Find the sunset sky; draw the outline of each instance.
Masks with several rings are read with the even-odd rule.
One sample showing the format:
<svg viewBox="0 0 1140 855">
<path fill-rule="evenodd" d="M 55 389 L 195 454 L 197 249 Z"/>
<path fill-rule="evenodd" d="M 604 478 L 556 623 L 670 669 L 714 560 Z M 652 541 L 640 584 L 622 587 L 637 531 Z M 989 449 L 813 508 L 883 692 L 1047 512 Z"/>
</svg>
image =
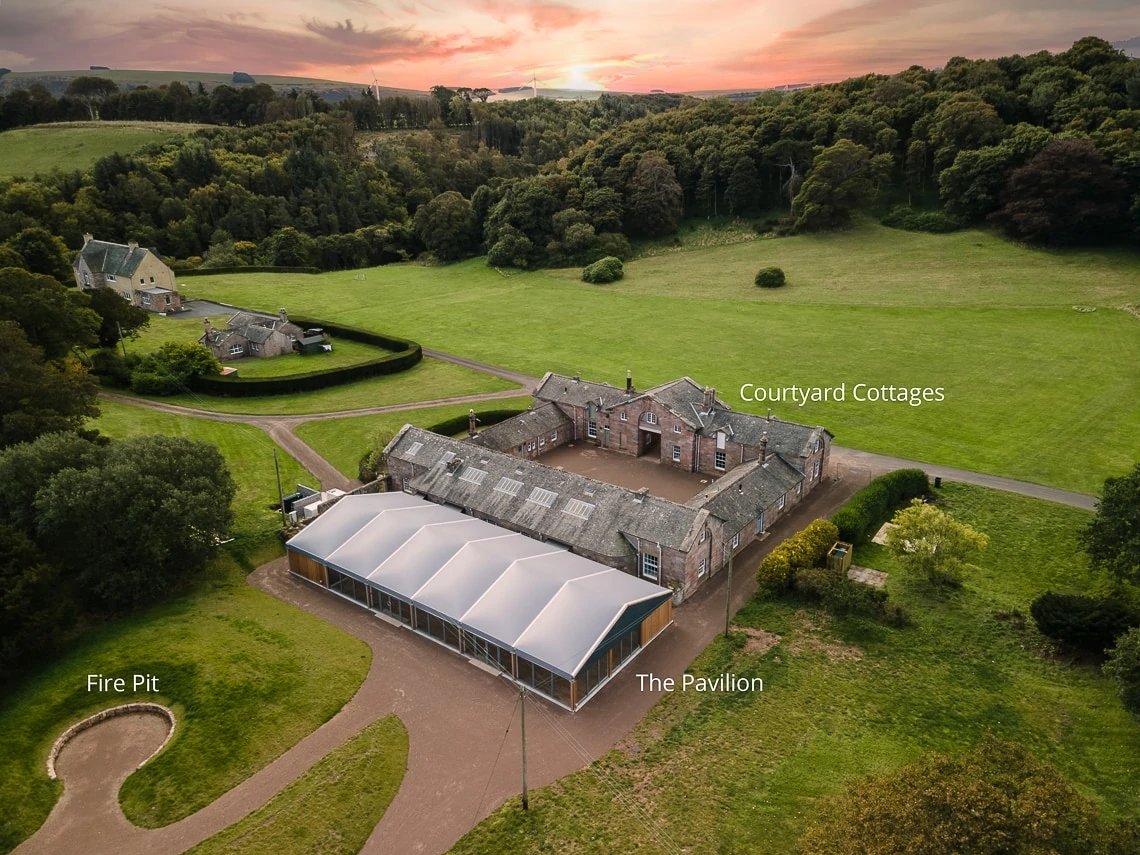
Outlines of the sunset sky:
<svg viewBox="0 0 1140 855">
<path fill-rule="evenodd" d="M 811 0 L 790 3 L 773 0 L 393 0 L 248 0 L 242 3 L 207 0 L 130 4 L 115 0 L 0 0 L 0 65 L 19 71 L 85 68 L 90 65 L 130 68 L 284 74 L 370 83 L 373 71 L 384 85 L 423 89 L 437 83 L 498 88 L 529 82 L 533 70 L 545 86 L 646 91 L 654 88 L 675 91 L 763 87 L 788 83 L 829 81 L 869 72 L 895 72 L 913 64 L 940 66 L 952 55 L 979 57 L 1062 49 L 1084 34 L 1119 42 L 1140 36 L 1140 1 L 1128 0 Z"/>
</svg>

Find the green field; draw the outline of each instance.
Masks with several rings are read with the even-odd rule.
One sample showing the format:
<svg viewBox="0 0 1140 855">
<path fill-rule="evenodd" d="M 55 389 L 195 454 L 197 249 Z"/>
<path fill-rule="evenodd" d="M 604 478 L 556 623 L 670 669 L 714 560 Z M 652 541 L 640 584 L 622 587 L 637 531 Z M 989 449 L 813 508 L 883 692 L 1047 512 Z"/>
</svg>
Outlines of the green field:
<svg viewBox="0 0 1140 855">
<path fill-rule="evenodd" d="M 348 478 L 357 478 L 359 461 L 367 451 L 385 445 L 405 423 L 428 427 L 450 418 L 466 414 L 473 406 L 476 410 L 524 408 L 532 404 L 532 397 L 519 397 L 485 402 L 477 404 L 459 404 L 381 414 L 312 421 L 299 425 L 295 430 L 296 434 Z"/>
<path fill-rule="evenodd" d="M 269 508 L 279 502 L 272 451 L 276 446 L 262 430 L 247 425 L 176 416 L 148 409 L 101 400 L 102 415 L 88 424 L 115 438 L 157 433 L 211 442 L 219 447 L 238 486 L 238 491 L 233 504 L 235 515 L 233 533 L 239 547 L 246 552 L 261 553 L 267 543 L 280 555 L 280 544 L 273 537 L 273 533 L 280 524 L 279 512 Z M 278 449 L 282 481 L 287 491 L 299 481 L 312 483 L 315 479 L 284 451 Z"/>
<path fill-rule="evenodd" d="M 787 855 L 814 812 L 816 801 L 863 775 L 884 773 L 932 750 L 950 754 L 973 746 L 986 733 L 1027 746 L 1040 759 L 1056 766 L 1080 791 L 1096 799 L 1110 818 L 1140 818 L 1140 723 L 1127 714 L 1099 668 L 1060 661 L 1033 628 L 1004 618 L 1016 608 L 1025 616 L 1030 599 L 1047 589 L 1081 592 L 1095 585 L 1075 544 L 1075 533 L 1089 515 L 1064 506 L 965 485 L 950 485 L 940 493 L 949 510 L 990 535 L 991 543 L 980 570 L 960 591 L 940 595 L 921 580 L 908 579 L 880 546 L 857 549 L 855 563 L 889 571 L 889 595 L 909 611 L 914 625 L 895 630 L 861 619 L 833 620 L 810 604 L 793 600 L 749 603 L 736 617 L 737 626 L 779 634 L 779 644 L 764 653 L 746 651 L 744 632 L 713 642 L 691 670 L 716 675 L 726 672 L 765 680 L 762 693 L 667 693 L 618 748 L 590 767 L 531 795 L 529 813 L 513 799 L 474 829 L 452 851 L 461 855 L 558 852 L 566 855 L 683 852 L 695 855 Z"/>
<path fill-rule="evenodd" d="M 127 154 L 150 142 L 164 140 L 176 134 L 193 130 L 202 126 L 176 123 L 126 122 L 77 122 L 44 125 L 7 130 L 0 134 L 0 178 L 15 176 L 29 176 L 58 168 L 64 171 L 84 170 L 100 158 L 115 153 Z"/>
<path fill-rule="evenodd" d="M 216 412 L 255 414 L 296 414 L 333 412 L 508 390 L 518 387 L 514 383 L 439 360 L 426 358 L 410 369 L 394 374 L 381 376 L 311 392 L 283 395 L 234 398 L 203 395 L 191 392 L 184 394 L 149 399 L 192 408 Z M 121 390 L 115 390 L 117 394 L 132 394 Z"/>
<path fill-rule="evenodd" d="M 372 658 L 366 645 L 319 619 L 252 588 L 232 559 L 224 555 L 213 567 L 209 580 L 192 594 L 102 627 L 86 636 L 70 652 L 8 693 L 0 707 L 0 851 L 8 851 L 42 824 L 64 787 L 48 780 L 43 764 L 53 740 L 70 724 L 111 705 L 136 699 L 131 694 L 108 696 L 86 691 L 87 673 L 116 676 L 145 672 L 159 677 L 160 693 L 136 696 L 170 705 L 178 717 L 179 727 L 165 752 L 127 779 L 120 796 L 124 812 L 134 823 L 148 827 L 170 824 L 204 806 L 264 766 L 334 715 L 360 686 Z"/>
<path fill-rule="evenodd" d="M 839 444 L 1095 494 L 1106 476 L 1122 474 L 1140 457 L 1140 320 L 1116 307 L 1140 301 L 1140 256 L 1122 252 L 1048 252 L 1023 249 L 980 231 L 926 236 L 868 225 L 848 233 L 750 241 L 649 257 L 627 264 L 625 280 L 610 286 L 584 285 L 573 269 L 503 275 L 477 260 L 446 267 L 395 265 L 370 271 L 366 281 L 355 281 L 351 272 L 292 277 L 269 273 L 195 278 L 193 295 L 269 310 L 283 304 L 346 324 L 397 331 L 430 347 L 538 375 L 552 370 L 620 384 L 628 367 L 640 389 L 686 374 L 715 387 L 733 407 L 763 414 L 768 405 L 740 401 L 741 385 L 849 387 L 845 403 L 774 404 L 777 417 L 829 426 Z M 945 402 L 913 407 L 903 403 L 859 403 L 850 399 L 855 384 L 945 388 Z M 757 267 L 782 265 L 790 284 L 774 292 L 751 285 Z M 1074 312 L 1073 305 L 1096 306 L 1096 312 Z"/>
<path fill-rule="evenodd" d="M 396 716 L 388 716 L 369 725 L 317 763 L 260 809 L 189 851 L 193 855 L 213 855 L 219 853 L 258 855 L 270 852 L 280 855 L 305 855 L 318 852 L 324 855 L 352 855 L 359 851 L 395 796 L 406 769 L 408 749 L 408 734 Z"/>
</svg>

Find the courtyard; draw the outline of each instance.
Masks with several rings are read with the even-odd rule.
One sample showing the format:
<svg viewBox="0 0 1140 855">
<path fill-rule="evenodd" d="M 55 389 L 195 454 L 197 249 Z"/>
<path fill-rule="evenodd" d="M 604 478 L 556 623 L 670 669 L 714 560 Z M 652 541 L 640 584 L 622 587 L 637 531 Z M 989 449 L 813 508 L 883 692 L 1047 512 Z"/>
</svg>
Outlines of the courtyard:
<svg viewBox="0 0 1140 855">
<path fill-rule="evenodd" d="M 647 489 L 651 495 L 681 504 L 685 503 L 711 482 L 707 474 L 685 471 L 662 465 L 655 457 L 634 457 L 598 448 L 584 442 L 575 442 L 557 448 L 541 456 L 538 461 L 548 466 L 633 490 Z"/>
</svg>

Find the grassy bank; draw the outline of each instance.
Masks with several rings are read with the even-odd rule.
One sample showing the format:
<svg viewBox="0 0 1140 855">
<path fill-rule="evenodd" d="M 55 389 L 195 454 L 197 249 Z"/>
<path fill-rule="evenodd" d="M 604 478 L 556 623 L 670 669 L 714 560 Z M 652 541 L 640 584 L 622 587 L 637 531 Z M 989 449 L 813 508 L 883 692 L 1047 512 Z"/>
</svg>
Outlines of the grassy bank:
<svg viewBox="0 0 1140 855">
<path fill-rule="evenodd" d="M 304 423 L 296 428 L 296 434 L 347 477 L 357 478 L 359 461 L 368 450 L 385 445 L 405 423 L 428 427 L 447 419 L 466 414 L 473 406 L 476 410 L 524 408 L 532 403 L 532 397 L 518 397 L 484 402 L 477 404 L 458 404 L 381 414 L 312 421 Z"/>
<path fill-rule="evenodd" d="M 621 384 L 628 367 L 640 389 L 686 374 L 715 387 L 732 406 L 764 414 L 769 404 L 741 401 L 740 386 L 848 386 L 845 402 L 772 405 L 778 417 L 827 425 L 841 444 L 932 463 L 956 466 L 1092 493 L 1107 476 L 1125 472 L 1140 454 L 1140 357 L 1140 320 L 1114 307 L 1140 301 L 1140 261 L 1135 254 L 1031 251 L 975 230 L 937 237 L 868 226 L 848 233 L 752 241 L 650 257 L 627 264 L 625 280 L 605 287 L 582 284 L 574 269 L 503 275 L 477 260 L 440 268 L 398 265 L 372 270 L 362 283 L 346 272 L 300 277 L 252 274 L 196 278 L 188 287 L 195 295 L 271 310 L 280 305 L 356 326 L 395 329 L 429 346 L 540 376 L 548 369 Z M 944 388 L 945 401 L 913 407 L 901 402 L 859 402 L 852 398 L 854 384 Z M 770 292 L 750 284 L 756 268 L 771 264 L 784 267 L 790 285 Z M 1073 305 L 1096 306 L 1096 312 L 1074 312 Z"/>
<path fill-rule="evenodd" d="M 367 673 L 371 655 L 366 645 L 328 624 L 249 586 L 241 569 L 226 555 L 213 566 L 209 580 L 191 595 L 120 620 L 95 631 L 34 678 L 15 687 L 0 706 L 0 832 L 0 851 L 7 851 L 37 829 L 62 791 L 62 783 L 49 782 L 43 765 L 52 741 L 70 724 L 101 709 L 133 700 L 154 700 L 173 707 L 180 725 L 166 751 L 127 780 L 120 794 L 124 812 L 134 823 L 148 827 L 164 825 L 195 812 L 264 766 L 332 716 L 353 695 Z M 86 691 L 86 674 L 120 676 L 147 672 L 159 677 L 159 693 L 103 695 Z"/>
<path fill-rule="evenodd" d="M 91 166 L 97 159 L 114 153 L 129 154 L 147 143 L 164 140 L 200 126 L 175 123 L 120 122 L 78 122 L 53 124 L 13 129 L 0 133 L 0 178 L 32 175 L 58 168 L 65 172 L 76 169 L 83 170 Z"/>
<path fill-rule="evenodd" d="M 324 855 L 350 855 L 359 851 L 395 796 L 406 769 L 408 750 L 408 734 L 397 717 L 388 716 L 371 724 L 326 756 L 257 811 L 189 851 L 193 855 L 253 855 L 270 852 L 280 855 L 305 855 L 318 852 Z"/>
<path fill-rule="evenodd" d="M 763 678 L 763 692 L 736 694 L 667 694 L 623 743 L 594 766 L 531 795 L 531 811 L 522 813 L 513 802 L 501 808 L 458 843 L 455 853 L 649 853 L 683 851 L 699 855 L 790 852 L 819 800 L 859 776 L 893 769 L 928 751 L 955 752 L 973 745 L 988 731 L 999 738 L 1020 743 L 1057 768 L 1113 818 L 1140 816 L 1140 725 L 1123 710 L 1106 678 L 1094 667 L 1070 665 L 1053 657 L 1036 631 L 1005 618 L 1047 588 L 1082 591 L 1094 584 L 1075 547 L 1074 533 L 1088 515 L 1063 506 L 965 485 L 950 485 L 941 493 L 948 508 L 992 537 L 980 571 L 958 593 L 936 594 L 922 581 L 906 578 L 884 550 L 874 546 L 856 551 L 855 563 L 888 571 L 890 596 L 909 610 L 914 626 L 894 630 L 860 619 L 832 620 L 807 602 L 752 602 L 735 617 L 740 632 L 711 644 L 693 670 Z M 759 630 L 780 636 L 765 653 L 750 646 Z"/>
</svg>

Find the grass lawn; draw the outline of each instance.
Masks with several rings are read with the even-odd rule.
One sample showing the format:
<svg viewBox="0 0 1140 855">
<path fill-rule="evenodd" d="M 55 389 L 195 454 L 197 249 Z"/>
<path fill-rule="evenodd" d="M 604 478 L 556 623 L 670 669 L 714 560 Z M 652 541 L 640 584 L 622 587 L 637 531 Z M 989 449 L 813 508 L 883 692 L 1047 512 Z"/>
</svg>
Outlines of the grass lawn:
<svg viewBox="0 0 1140 855">
<path fill-rule="evenodd" d="M 238 491 L 233 504 L 235 519 L 233 531 L 237 547 L 244 553 L 268 560 L 274 553 L 280 554 L 281 548 L 273 533 L 280 524 L 279 512 L 269 509 L 279 501 L 272 453 L 276 444 L 261 430 L 243 424 L 215 422 L 204 419 L 177 416 L 143 408 L 101 400 L 102 416 L 89 424 L 114 438 L 156 433 L 211 442 L 219 447 L 238 486 Z M 278 454 L 283 485 L 287 493 L 299 481 L 312 483 L 315 479 L 284 451 L 279 449 Z"/>
<path fill-rule="evenodd" d="M 524 408 L 530 405 L 534 399 L 526 397 L 489 401 L 474 405 L 459 404 L 373 415 L 350 417 L 306 422 L 296 428 L 295 433 L 348 478 L 357 478 L 359 461 L 368 450 L 385 445 L 405 423 L 426 427 L 456 416 L 465 415 L 473 405 L 476 410 Z"/>
<path fill-rule="evenodd" d="M 29 177 L 36 173 L 48 172 L 57 167 L 65 172 L 77 169 L 84 170 L 100 158 L 113 153 L 127 154 L 152 141 L 161 141 L 173 136 L 202 126 L 176 123 L 124 122 L 78 122 L 52 124 L 13 129 L 0 133 L 0 178 L 15 176 Z"/>
<path fill-rule="evenodd" d="M 949 510 L 991 535 L 983 569 L 954 594 L 936 594 L 920 581 L 905 578 L 885 550 L 874 546 L 856 551 L 855 562 L 888 571 L 890 597 L 908 609 L 914 626 L 895 630 L 859 619 L 833 620 L 809 604 L 792 600 L 750 603 L 736 617 L 736 625 L 778 633 L 780 643 L 765 653 L 745 652 L 743 632 L 714 642 L 699 659 L 693 672 L 762 677 L 764 692 L 733 694 L 667 693 L 619 748 L 592 766 L 531 795 L 530 812 L 523 813 L 512 799 L 456 844 L 454 853 L 649 853 L 683 851 L 698 855 L 733 853 L 787 855 L 815 810 L 815 802 L 859 777 L 895 769 L 927 751 L 956 752 L 973 746 L 986 733 L 1027 746 L 1038 758 L 1056 766 L 1078 789 L 1097 800 L 1109 818 L 1140 817 L 1140 724 L 1125 712 L 1106 678 L 1093 666 L 1075 666 L 1053 659 L 1037 631 L 999 618 L 997 612 L 1019 608 L 1024 615 L 1031 599 L 1048 588 L 1080 592 L 1094 584 L 1075 546 L 1075 532 L 1089 515 L 1064 506 L 966 485 L 948 485 L 941 494 Z M 674 846 L 653 842 L 662 833 Z"/>
<path fill-rule="evenodd" d="M 1105 477 L 1130 470 L 1140 451 L 1140 320 L 1114 307 L 1140 301 L 1140 256 L 1121 252 L 1048 252 L 1023 249 L 980 231 L 926 236 L 866 225 L 849 233 L 779 239 L 759 239 L 644 258 L 626 265 L 626 279 L 609 286 L 584 285 L 574 269 L 503 275 L 477 260 L 444 267 L 397 265 L 371 270 L 362 282 L 350 271 L 311 276 L 256 274 L 197 277 L 187 287 L 190 295 L 271 310 L 280 305 L 352 325 L 392 330 L 438 349 L 538 375 L 550 370 L 621 384 L 628 367 L 639 389 L 686 374 L 717 388 L 730 406 L 763 414 L 768 405 L 740 400 L 742 383 L 781 387 L 848 384 L 847 401 L 806 405 L 774 404 L 778 417 L 828 425 L 841 445 L 1095 493 Z M 913 408 L 904 403 L 853 402 L 850 388 L 855 384 L 944 387 L 946 401 Z M 790 284 L 771 293 L 751 285 L 755 269 L 772 264 L 785 268 Z M 1073 311 L 1073 305 L 1097 306 L 1092 314 Z"/>
<path fill-rule="evenodd" d="M 319 852 L 323 855 L 350 855 L 359 851 L 395 796 L 406 769 L 408 749 L 408 734 L 397 717 L 388 716 L 373 723 L 326 756 L 259 810 L 189 851 L 194 855 L 213 855 L 219 853 L 294 855 Z"/>
<path fill-rule="evenodd" d="M 193 392 L 151 399 L 178 405 L 216 412 L 256 414 L 296 414 L 332 412 L 507 390 L 518 387 L 509 381 L 436 359 L 425 358 L 409 370 L 311 392 L 242 398 L 234 397 L 205 396 Z M 131 394 L 116 389 L 119 394 Z"/>
<path fill-rule="evenodd" d="M 8 851 L 42 824 L 64 787 L 47 779 L 44 763 L 52 742 L 68 725 L 103 708 L 132 700 L 136 696 L 89 693 L 85 687 L 88 672 L 116 676 L 147 672 L 159 677 L 160 693 L 137 696 L 171 705 L 179 720 L 178 730 L 164 753 L 129 778 L 120 793 L 124 812 L 134 823 L 147 827 L 162 826 L 193 813 L 260 769 L 335 714 L 363 682 L 371 659 L 367 646 L 321 620 L 250 587 L 235 562 L 226 555 L 213 566 L 208 581 L 186 597 L 116 621 L 93 632 L 37 676 L 14 687 L 0 706 L 0 851 Z"/>
</svg>

